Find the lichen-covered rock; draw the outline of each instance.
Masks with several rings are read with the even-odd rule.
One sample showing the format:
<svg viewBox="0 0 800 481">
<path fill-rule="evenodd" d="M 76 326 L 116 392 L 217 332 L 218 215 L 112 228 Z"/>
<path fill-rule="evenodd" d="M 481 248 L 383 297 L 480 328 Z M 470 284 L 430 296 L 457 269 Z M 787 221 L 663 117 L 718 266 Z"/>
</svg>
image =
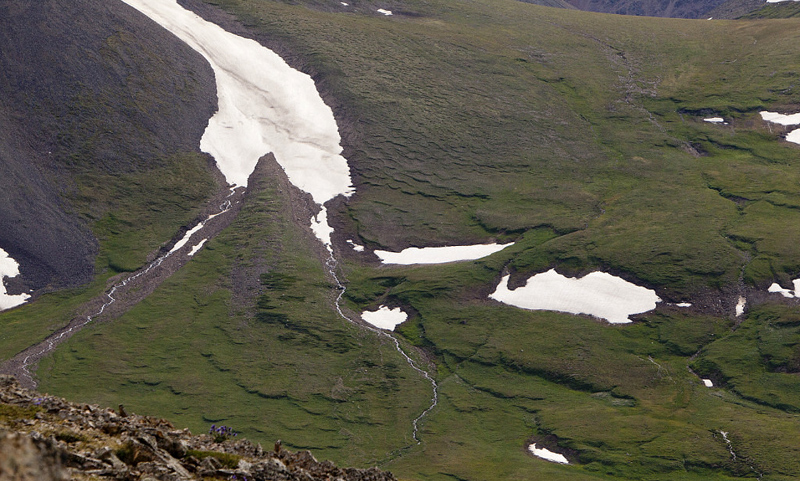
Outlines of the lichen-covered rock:
<svg viewBox="0 0 800 481">
<path fill-rule="evenodd" d="M 179 430 L 166 420 L 127 413 L 123 417 L 112 409 L 91 405 L 70 403 L 60 398 L 44 395 L 21 388 L 13 377 L 0 375 L 0 405 L 8 406 L 0 417 L 0 481 L 17 481 L 82 479 L 93 476 L 111 480 L 140 480 L 181 481 L 208 478 L 260 481 L 397 481 L 393 474 L 376 469 L 339 468 L 329 461 L 317 461 L 309 451 L 290 452 L 277 443 L 273 451 L 265 452 L 262 447 L 245 440 L 227 440 L 221 443 L 208 434 L 194 436 L 187 429 Z"/>
<path fill-rule="evenodd" d="M 60 481 L 69 479 L 62 466 L 60 457 L 52 445 L 46 442 L 37 442 L 29 436 L 21 433 L 5 432 L 0 431 L 0 481 Z"/>
</svg>

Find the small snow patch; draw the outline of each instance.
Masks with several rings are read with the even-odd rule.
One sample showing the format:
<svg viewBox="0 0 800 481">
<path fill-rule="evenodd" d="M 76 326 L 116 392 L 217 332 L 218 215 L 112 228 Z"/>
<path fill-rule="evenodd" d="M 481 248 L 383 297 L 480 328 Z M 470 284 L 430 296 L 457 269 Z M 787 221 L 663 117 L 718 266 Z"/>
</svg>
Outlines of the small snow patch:
<svg viewBox="0 0 800 481">
<path fill-rule="evenodd" d="M 204 222 L 200 222 L 186 233 L 181 240 L 178 241 L 169 252 L 173 253 L 179 250 L 188 243 L 192 235 L 204 227 Z"/>
<path fill-rule="evenodd" d="M 9 277 L 9 278 L 19 276 L 19 265 L 14 259 L 10 257 L 6 251 L 0 248 L 0 311 L 21 305 L 27 301 L 31 296 L 27 294 L 11 295 L 7 294 L 6 288 L 4 284 L 4 278 Z"/>
<path fill-rule="evenodd" d="M 796 129 L 787 134 L 786 139 L 789 142 L 800 144 L 800 129 Z"/>
<path fill-rule="evenodd" d="M 740 317 L 744 312 L 746 304 L 746 300 L 744 296 L 740 296 L 738 300 L 737 304 L 735 308 L 736 317 Z"/>
<path fill-rule="evenodd" d="M 353 240 L 349 239 L 346 242 L 352 247 L 354 251 L 359 252 L 363 252 L 365 248 L 363 245 L 356 244 Z"/>
<path fill-rule="evenodd" d="M 713 387 L 713 382 L 709 379 L 702 379 L 703 382 L 705 386 L 706 387 L 710 388 Z"/>
<path fill-rule="evenodd" d="M 379 328 L 393 331 L 396 326 L 407 320 L 408 316 L 406 313 L 399 308 L 389 309 L 388 307 L 381 305 L 377 311 L 364 311 L 361 316 L 364 321 L 374 326 Z"/>
<path fill-rule="evenodd" d="M 349 6 L 349 4 L 344 2 L 340 2 L 341 4 L 341 5 L 345 6 Z"/>
<path fill-rule="evenodd" d="M 392 11 L 387 10 L 383 9 L 377 9 L 377 12 L 383 14 L 387 16 L 391 16 L 392 15 Z"/>
<path fill-rule="evenodd" d="M 191 250 L 188 254 L 190 257 L 196 254 L 208 240 L 207 238 L 203 238 L 197 245 L 193 246 Z"/>
<path fill-rule="evenodd" d="M 414 264 L 437 264 L 460 261 L 475 260 L 482 258 L 495 253 L 514 244 L 511 243 L 507 244 L 493 244 L 462 246 L 432 247 L 422 248 L 410 247 L 398 253 L 388 251 L 376 250 L 375 253 L 381 260 L 385 264 L 411 265 Z"/>
<path fill-rule="evenodd" d="M 561 454 L 550 451 L 545 448 L 536 448 L 536 443 L 531 443 L 528 448 L 533 455 L 548 461 L 564 464 L 569 464 L 567 458 Z"/>
<path fill-rule="evenodd" d="M 710 123 L 727 125 L 727 123 L 723 118 L 719 117 L 714 117 L 710 118 L 705 118 L 704 121 Z"/>
<path fill-rule="evenodd" d="M 795 296 L 794 291 L 789 289 L 785 289 L 781 287 L 778 283 L 773 283 L 768 287 L 768 292 L 773 293 L 779 293 L 785 297 L 790 298 L 794 298 Z"/>
<path fill-rule="evenodd" d="M 677 307 L 686 308 L 690 307 L 693 305 L 690 303 L 686 302 L 683 302 L 675 304 Z"/>
</svg>

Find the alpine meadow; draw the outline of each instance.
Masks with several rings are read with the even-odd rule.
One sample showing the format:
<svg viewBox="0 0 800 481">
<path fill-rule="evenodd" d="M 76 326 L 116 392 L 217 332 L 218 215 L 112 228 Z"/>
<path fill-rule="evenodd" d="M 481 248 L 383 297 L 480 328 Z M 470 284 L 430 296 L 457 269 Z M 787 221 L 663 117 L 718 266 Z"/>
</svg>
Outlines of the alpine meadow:
<svg viewBox="0 0 800 481">
<path fill-rule="evenodd" d="M 199 434 L 222 424 L 267 447 L 275 443 L 344 465 L 390 471 L 400 480 L 800 480 L 800 144 L 800 10 L 797 3 L 706 2 L 682 18 L 633 16 L 577 10 L 578 2 L 495 0 L 87 0 L 0 1 L 0 299 L 20 299 L 0 314 L 0 372 L 12 373 L 25 385 L 78 402 L 114 406 L 162 417 Z M 156 22 L 159 4 L 267 50 L 310 78 L 335 121 L 342 151 L 296 169 L 290 156 L 319 143 L 327 118 L 275 60 L 275 104 L 249 115 L 241 105 L 259 105 L 228 89 L 221 73 L 242 82 L 243 75 L 222 63 L 238 48 L 226 40 L 205 43 L 196 27 L 183 40 L 176 16 Z M 283 135 L 280 142 L 231 120 L 221 130 L 260 138 L 273 147 L 254 156 L 246 184 L 233 182 L 220 155 L 207 153 L 209 119 L 231 99 L 250 119 L 299 117 L 263 131 Z M 335 177 L 352 183 L 324 198 L 313 189 Z M 369 320 L 391 312 L 400 317 L 384 326 Z M 243 151 L 247 143 L 237 137 L 218 144 Z M 249 54 L 241 66 L 267 78 Z M 326 170 L 339 154 L 347 163 Z"/>
</svg>

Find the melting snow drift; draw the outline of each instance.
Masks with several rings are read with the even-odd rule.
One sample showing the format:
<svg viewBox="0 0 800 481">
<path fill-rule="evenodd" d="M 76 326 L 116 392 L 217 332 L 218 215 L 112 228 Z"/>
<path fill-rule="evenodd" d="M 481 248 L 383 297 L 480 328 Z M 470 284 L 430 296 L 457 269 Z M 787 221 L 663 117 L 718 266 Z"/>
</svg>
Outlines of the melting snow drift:
<svg viewBox="0 0 800 481">
<path fill-rule="evenodd" d="M 774 112 L 762 111 L 760 114 L 763 120 L 770 122 L 775 123 L 786 126 L 792 125 L 796 125 L 800 124 L 800 113 L 796 114 L 787 115 Z"/>
<path fill-rule="evenodd" d="M 200 250 L 207 241 L 209 239 L 205 238 L 204 238 L 197 244 L 193 246 L 191 250 L 188 254 L 188 256 L 192 257 L 193 256 Z"/>
<path fill-rule="evenodd" d="M 710 388 L 713 387 L 713 383 L 712 380 L 703 378 L 702 381 L 706 387 Z"/>
<path fill-rule="evenodd" d="M 526 285 L 513 290 L 508 289 L 509 275 L 504 276 L 495 291 L 489 297 L 504 303 L 529 310 L 547 310 L 578 314 L 586 314 L 604 319 L 613 324 L 628 323 L 632 322 L 627 316 L 653 310 L 661 300 L 653 290 L 638 286 L 613 275 L 602 272 L 593 272 L 579 279 L 565 277 L 552 269 L 546 272 L 537 274 L 527 280 Z"/>
<path fill-rule="evenodd" d="M 207 59 L 214 71 L 217 85 L 219 110 L 211 119 L 201 141 L 201 149 L 212 155 L 229 183 L 244 187 L 258 160 L 265 154 L 272 152 L 292 183 L 302 190 L 311 194 L 315 202 L 321 205 L 339 195 L 349 196 L 353 191 L 348 164 L 342 156 L 338 128 L 331 109 L 323 102 L 310 76 L 293 69 L 276 54 L 254 41 L 234 35 L 179 6 L 175 0 L 123 0 L 174 34 Z M 312 223 L 313 230 L 326 245 L 330 245 L 330 234 L 325 207 Z"/>
<path fill-rule="evenodd" d="M 4 277 L 16 277 L 19 273 L 19 265 L 14 259 L 10 257 L 6 251 L 0 248 L 0 311 L 21 305 L 31 297 L 27 294 L 12 295 L 8 295 L 4 283 Z"/>
<path fill-rule="evenodd" d="M 396 326 L 407 320 L 408 316 L 406 313 L 399 308 L 391 309 L 385 306 L 380 306 L 378 311 L 364 311 L 361 316 L 364 321 L 372 325 L 381 329 L 391 330 L 393 331 Z"/>
<path fill-rule="evenodd" d="M 741 295 L 738 299 L 737 305 L 735 307 L 735 313 L 736 317 L 739 317 L 744 314 L 745 309 L 746 305 L 746 298 L 742 296 Z"/>
<path fill-rule="evenodd" d="M 436 264 L 460 261 L 474 260 L 482 258 L 497 252 L 514 244 L 510 243 L 508 244 L 493 244 L 462 246 L 433 247 L 421 248 L 413 247 L 405 249 L 398 253 L 387 251 L 378 250 L 374 251 L 384 264 L 397 264 L 402 265 L 425 264 Z"/>
<path fill-rule="evenodd" d="M 533 455 L 546 460 L 553 462 L 564 464 L 569 464 L 567 458 L 561 454 L 550 451 L 545 448 L 536 448 L 536 443 L 531 443 L 528 448 Z"/>
<path fill-rule="evenodd" d="M 800 113 L 792 114 L 789 115 L 766 111 L 762 111 L 760 114 L 763 120 L 785 126 L 796 125 L 800 125 Z M 789 142 L 800 144 L 800 129 L 795 129 L 787 134 L 786 139 Z M 776 2 L 768 2 L 769 3 L 778 3 Z M 793 0 L 796 1 L 800 1 L 800 0 Z"/>
<path fill-rule="evenodd" d="M 366 248 L 362 245 L 357 244 L 351 239 L 345 241 L 352 247 L 354 251 L 359 252 L 363 252 Z"/>
</svg>

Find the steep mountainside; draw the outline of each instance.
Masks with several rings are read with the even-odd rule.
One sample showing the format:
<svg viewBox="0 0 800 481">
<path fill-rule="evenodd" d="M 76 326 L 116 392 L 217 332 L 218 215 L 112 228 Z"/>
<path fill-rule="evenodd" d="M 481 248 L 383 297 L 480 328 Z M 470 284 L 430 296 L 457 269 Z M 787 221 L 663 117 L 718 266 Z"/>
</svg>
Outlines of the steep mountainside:
<svg viewBox="0 0 800 481">
<path fill-rule="evenodd" d="M 764 0 L 705 0 L 699 1 L 679 0 L 566 0 L 570 5 L 581 10 L 626 15 L 664 17 L 705 19 L 711 17 L 718 19 L 730 19 L 737 18 L 764 6 Z"/>
<path fill-rule="evenodd" d="M 649 0 L 645 1 L 639 0 L 566 0 L 572 5 L 581 10 L 626 15 L 684 18 L 701 18 L 707 12 L 723 4 L 726 0 L 705 0 L 701 1 L 683 0 Z"/>
<path fill-rule="evenodd" d="M 141 203 L 136 199 L 115 188 L 114 179 L 176 165 L 175 154 L 197 152 L 199 138 L 216 103 L 213 77 L 200 56 L 120 3 L 80 0 L 64 4 L 53 1 L 29 2 L 3 2 L 0 6 L 0 138 L 0 246 L 21 264 L 21 275 L 10 282 L 11 292 L 80 286 L 93 279 L 98 246 L 92 222 L 102 217 L 114 203 Z"/>
</svg>

